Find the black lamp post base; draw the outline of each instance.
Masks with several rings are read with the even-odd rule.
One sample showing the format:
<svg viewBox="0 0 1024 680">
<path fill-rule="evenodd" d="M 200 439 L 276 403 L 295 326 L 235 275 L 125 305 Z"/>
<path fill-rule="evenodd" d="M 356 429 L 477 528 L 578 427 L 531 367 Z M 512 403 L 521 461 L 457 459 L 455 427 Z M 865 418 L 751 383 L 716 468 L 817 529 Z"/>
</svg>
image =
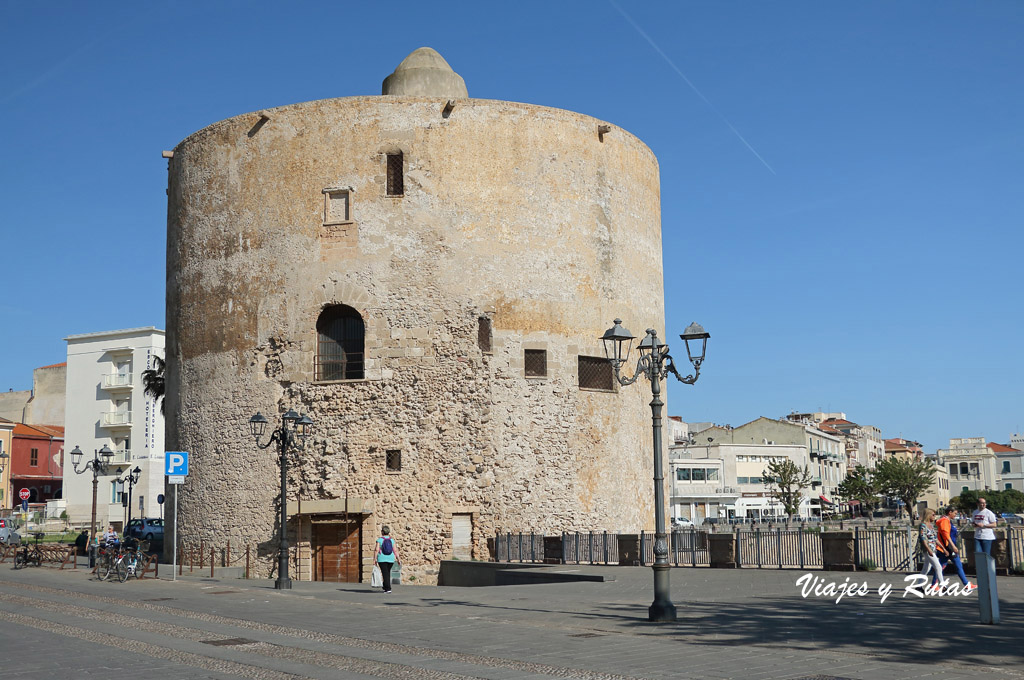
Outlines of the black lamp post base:
<svg viewBox="0 0 1024 680">
<path fill-rule="evenodd" d="M 292 589 L 292 580 L 289 578 L 280 578 L 275 581 L 275 589 L 282 590 Z"/>
<path fill-rule="evenodd" d="M 655 601 L 649 608 L 649 622 L 675 622 L 677 619 L 677 613 L 676 608 L 671 602 Z"/>
</svg>

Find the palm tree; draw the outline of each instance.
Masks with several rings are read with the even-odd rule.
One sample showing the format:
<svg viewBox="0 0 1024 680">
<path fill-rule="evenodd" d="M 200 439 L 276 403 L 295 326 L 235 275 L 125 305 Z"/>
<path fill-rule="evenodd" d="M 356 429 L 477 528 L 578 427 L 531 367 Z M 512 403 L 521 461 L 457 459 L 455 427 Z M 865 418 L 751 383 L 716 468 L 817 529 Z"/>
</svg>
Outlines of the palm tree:
<svg viewBox="0 0 1024 680">
<path fill-rule="evenodd" d="M 155 401 L 159 402 L 162 416 L 164 412 L 165 376 L 164 378 L 166 362 L 161 357 L 153 355 L 154 362 L 153 368 L 143 371 L 142 376 L 145 394 L 153 397 Z"/>
</svg>

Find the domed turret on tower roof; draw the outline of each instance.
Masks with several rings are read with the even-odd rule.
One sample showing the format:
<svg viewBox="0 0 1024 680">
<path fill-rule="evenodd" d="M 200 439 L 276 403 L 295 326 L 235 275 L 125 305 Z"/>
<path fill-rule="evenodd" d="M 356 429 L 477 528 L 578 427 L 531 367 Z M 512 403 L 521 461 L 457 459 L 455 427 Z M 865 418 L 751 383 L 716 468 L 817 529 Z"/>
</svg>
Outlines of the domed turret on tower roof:
<svg viewBox="0 0 1024 680">
<path fill-rule="evenodd" d="M 428 96 L 451 99 L 468 98 L 468 92 L 463 78 L 456 73 L 439 53 L 430 47 L 421 47 L 409 54 L 382 83 L 382 95 Z"/>
</svg>

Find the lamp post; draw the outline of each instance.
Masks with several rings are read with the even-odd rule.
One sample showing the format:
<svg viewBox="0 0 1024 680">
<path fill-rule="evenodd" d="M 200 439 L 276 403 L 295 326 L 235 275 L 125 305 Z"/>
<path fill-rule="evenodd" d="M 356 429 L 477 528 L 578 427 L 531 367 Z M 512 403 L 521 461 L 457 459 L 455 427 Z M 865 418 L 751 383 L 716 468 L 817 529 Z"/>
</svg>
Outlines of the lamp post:
<svg viewBox="0 0 1024 680">
<path fill-rule="evenodd" d="M 107 474 L 107 470 L 114 453 L 105 443 L 102 448 L 94 451 L 94 460 L 86 461 L 81 470 L 78 465 L 82 462 L 83 453 L 77 445 L 71 452 L 73 467 L 76 474 L 82 474 L 87 471 L 91 470 L 93 474 L 92 509 L 90 531 L 90 541 L 95 537 L 97 498 L 98 476 Z M 102 455 L 103 460 L 99 460 Z"/>
<path fill-rule="evenodd" d="M 6 468 L 9 457 L 7 453 L 0 450 L 0 481 L 4 480 L 3 479 L 3 473 Z M 7 496 L 7 484 L 5 483 L 0 491 L 5 499 Z"/>
<path fill-rule="evenodd" d="M 124 530 L 128 531 L 128 526 L 131 520 L 132 506 L 132 492 L 133 488 L 138 482 L 141 472 L 141 468 L 137 466 L 134 470 L 130 470 L 123 478 L 119 478 L 118 482 L 128 485 L 127 506 L 126 504 L 127 511 Z M 123 472 L 119 467 L 116 473 L 119 477 Z"/>
<path fill-rule="evenodd" d="M 289 447 L 301 452 L 314 422 L 306 415 L 300 415 L 290 408 L 282 417 L 282 424 L 272 432 L 267 444 L 260 444 L 259 440 L 266 430 L 269 421 L 258 411 L 249 421 L 250 431 L 258 448 L 266 449 L 276 440 L 279 446 L 280 474 L 280 518 L 279 541 L 279 562 L 278 577 L 274 584 L 276 589 L 291 589 L 293 583 L 289 577 L 287 527 L 287 454 Z"/>
<path fill-rule="evenodd" d="M 677 371 L 668 346 L 659 341 L 655 330 L 649 328 L 638 347 L 640 354 L 633 377 L 626 377 L 620 374 L 620 369 L 628 361 L 634 335 L 621 326 L 621 319 L 614 319 L 614 326 L 606 331 L 602 337 L 607 357 L 613 366 L 616 381 L 626 387 L 644 376 L 650 381 L 653 397 L 651 402 L 653 435 L 655 514 L 655 536 L 653 573 L 654 581 L 654 600 L 649 609 L 649 622 L 670 622 L 676 620 L 676 609 L 670 599 L 668 548 L 665 528 L 664 479 L 662 455 L 662 418 L 661 381 L 670 373 L 687 385 L 697 381 L 704 358 L 707 340 L 710 336 L 698 323 L 691 323 L 680 337 L 685 341 L 689 359 L 694 368 L 694 373 L 683 377 Z M 699 352 L 690 343 L 701 342 Z"/>
</svg>

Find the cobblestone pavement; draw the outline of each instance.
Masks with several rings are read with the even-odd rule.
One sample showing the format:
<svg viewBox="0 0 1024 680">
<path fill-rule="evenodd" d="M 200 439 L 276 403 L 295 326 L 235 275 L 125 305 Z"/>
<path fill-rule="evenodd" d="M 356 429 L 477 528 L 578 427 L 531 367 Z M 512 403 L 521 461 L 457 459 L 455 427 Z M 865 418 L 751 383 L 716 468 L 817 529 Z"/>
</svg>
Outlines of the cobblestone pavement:
<svg viewBox="0 0 1024 680">
<path fill-rule="evenodd" d="M 115 677 L 128 673 L 163 678 L 427 678 L 571 678 L 603 680 L 626 678 L 1024 678 L 1024 578 L 999 578 L 1002 624 L 995 626 L 979 624 L 977 596 L 921 599 L 904 595 L 903 573 L 847 574 L 821 571 L 672 569 L 672 594 L 680 615 L 675 624 L 649 625 L 645 614 L 653 594 L 650 568 L 581 568 L 588 573 L 602 573 L 614 581 L 478 588 L 400 586 L 387 595 L 357 584 L 295 583 L 293 591 L 275 592 L 272 582 L 185 577 L 173 582 L 165 578 L 122 583 L 98 582 L 84 569 L 63 572 L 48 568 L 13 570 L 0 564 L 0 678 Z M 866 581 L 871 592 L 865 596 L 802 597 L 796 582 L 806 572 L 824 582 Z M 877 588 L 891 583 L 892 594 L 882 603 Z"/>
</svg>

